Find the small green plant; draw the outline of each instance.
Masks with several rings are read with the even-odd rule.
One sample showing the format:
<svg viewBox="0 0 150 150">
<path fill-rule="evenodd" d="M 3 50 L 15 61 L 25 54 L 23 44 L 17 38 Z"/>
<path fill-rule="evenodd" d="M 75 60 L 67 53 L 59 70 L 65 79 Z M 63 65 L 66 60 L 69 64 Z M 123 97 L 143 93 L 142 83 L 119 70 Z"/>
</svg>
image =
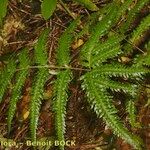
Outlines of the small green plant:
<svg viewBox="0 0 150 150">
<path fill-rule="evenodd" d="M 110 94 L 110 90 L 114 92 L 123 92 L 128 96 L 126 108 L 128 114 L 129 121 L 133 127 L 138 127 L 138 123 L 136 122 L 135 107 L 135 103 L 140 85 L 139 83 L 145 75 L 149 73 L 149 69 L 145 66 L 149 66 L 150 55 L 149 54 L 149 42 L 146 46 L 147 55 L 140 55 L 134 58 L 133 59 L 133 63 L 127 64 L 117 61 L 122 56 L 131 55 L 136 48 L 141 38 L 150 27 L 150 16 L 148 15 L 140 22 L 139 26 L 135 29 L 130 28 L 136 16 L 144 5 L 148 3 L 148 0 L 138 1 L 133 8 L 128 9 L 134 3 L 130 0 L 128 0 L 123 3 L 119 1 L 115 1 L 109 4 L 100 10 L 90 18 L 90 20 L 85 33 L 83 28 L 82 32 L 76 33 L 76 30 L 79 26 L 80 22 L 80 18 L 73 21 L 60 37 L 58 41 L 58 47 L 56 50 L 56 78 L 54 82 L 53 101 L 53 109 L 55 116 L 55 123 L 56 135 L 58 140 L 64 140 L 65 130 L 65 117 L 67 112 L 68 90 L 69 84 L 73 78 L 72 70 L 74 69 L 70 65 L 71 60 L 69 51 L 72 43 L 75 39 L 82 36 L 88 32 L 88 38 L 84 45 L 80 48 L 80 56 L 79 63 L 85 71 L 80 78 L 82 88 L 85 92 L 87 96 L 87 101 L 98 117 L 102 118 L 115 134 L 123 139 L 130 144 L 136 149 L 141 149 L 143 145 L 142 139 L 127 130 L 127 129 L 117 114 L 118 111 L 113 103 L 113 95 Z M 49 29 L 45 29 L 41 34 L 34 48 L 34 56 L 35 58 L 33 64 L 35 64 L 37 68 L 32 87 L 30 106 L 30 123 L 31 137 L 33 141 L 37 141 L 36 133 L 40 109 L 44 91 L 44 87 L 51 72 L 51 67 L 48 63 L 46 44 L 48 39 Z M 32 68 L 31 59 L 28 54 L 27 49 L 23 49 L 17 56 L 13 56 L 8 62 L 8 63 L 1 72 L 1 80 L 0 100 L 1 102 L 6 90 L 15 73 L 16 78 L 10 101 L 8 113 L 8 129 L 10 133 L 12 123 L 16 108 L 16 105 L 21 96 L 21 90 L 29 73 L 29 69 Z M 53 1 L 53 8 L 46 8 L 48 1 L 44 0 L 42 4 L 42 13 L 45 19 L 48 19 L 53 13 L 56 6 L 56 1 Z M 126 20 L 117 25 L 123 14 L 126 14 Z M 126 34 L 129 29 L 132 30 L 129 35 Z M 20 63 L 17 65 L 16 59 L 17 57 Z M 64 146 L 60 146 L 60 150 L 64 150 Z"/>
</svg>

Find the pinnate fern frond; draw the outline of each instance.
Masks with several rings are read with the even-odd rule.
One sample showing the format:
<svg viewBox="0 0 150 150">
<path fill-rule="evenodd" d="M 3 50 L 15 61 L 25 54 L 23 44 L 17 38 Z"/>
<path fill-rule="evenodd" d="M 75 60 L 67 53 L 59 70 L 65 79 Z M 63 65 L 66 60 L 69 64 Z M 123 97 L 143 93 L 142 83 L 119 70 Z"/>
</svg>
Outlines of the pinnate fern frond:
<svg viewBox="0 0 150 150">
<path fill-rule="evenodd" d="M 1 79 L 0 82 L 1 87 L 0 90 L 0 102 L 1 102 L 6 89 L 11 80 L 13 76 L 16 71 L 16 63 L 14 58 L 11 58 L 8 63 L 6 67 L 1 71 L 0 78 Z"/>
<path fill-rule="evenodd" d="M 15 112 L 16 108 L 16 105 L 21 95 L 21 90 L 25 82 L 28 72 L 28 68 L 30 64 L 29 57 L 27 53 L 27 49 L 24 49 L 19 55 L 19 63 L 20 61 L 19 68 L 17 69 L 21 69 L 17 72 L 16 77 L 16 82 L 13 89 L 12 94 L 12 98 L 11 96 L 8 112 L 8 116 L 7 120 L 8 126 L 8 130 L 10 133 L 11 125 Z"/>
<path fill-rule="evenodd" d="M 30 111 L 30 121 L 31 137 L 33 141 L 36 141 L 36 131 L 38 123 L 39 114 L 41 102 L 42 96 L 43 98 L 44 86 L 47 80 L 48 74 L 49 76 L 48 68 L 45 68 L 44 66 L 47 65 L 46 47 L 47 39 L 48 39 L 49 29 L 45 29 L 41 34 L 37 43 L 35 47 L 35 53 L 36 63 L 37 63 L 42 66 L 43 64 L 43 67 L 44 68 L 40 68 L 37 72 L 37 74 L 34 81 L 32 88 L 31 98 Z"/>
<path fill-rule="evenodd" d="M 101 88 L 97 82 L 93 79 L 92 79 L 91 75 L 87 73 L 83 78 L 83 82 L 82 85 L 83 89 L 86 89 L 86 91 L 89 103 L 93 106 L 92 107 L 98 116 L 103 118 L 107 125 L 113 129 L 114 133 L 125 140 L 127 142 L 134 146 L 134 148 L 139 149 L 141 149 L 142 142 L 141 141 L 138 137 L 130 133 L 124 126 L 120 121 L 119 118 L 116 113 L 118 112 L 112 103 L 112 97 L 110 96 L 109 95 L 105 89 Z"/>
<path fill-rule="evenodd" d="M 66 110 L 68 98 L 68 85 L 72 78 L 71 71 L 69 70 L 64 70 L 66 71 L 61 71 L 57 74 L 57 78 L 55 82 L 54 89 L 54 102 L 53 106 L 55 114 L 55 125 L 57 137 L 58 142 L 59 141 L 64 141 L 65 129 L 66 126 L 65 123 Z M 64 146 L 60 146 L 60 149 L 63 150 L 64 148 Z"/>
</svg>

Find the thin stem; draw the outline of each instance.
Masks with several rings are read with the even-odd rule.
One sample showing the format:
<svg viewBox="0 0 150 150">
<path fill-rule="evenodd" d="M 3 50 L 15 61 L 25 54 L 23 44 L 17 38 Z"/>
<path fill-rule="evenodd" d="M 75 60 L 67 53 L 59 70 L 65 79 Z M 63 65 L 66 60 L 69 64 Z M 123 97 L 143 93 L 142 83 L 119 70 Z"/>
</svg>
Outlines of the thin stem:
<svg viewBox="0 0 150 150">
<path fill-rule="evenodd" d="M 50 65 L 46 65 L 44 66 L 31 66 L 24 68 L 17 69 L 17 71 L 18 71 L 26 69 L 31 69 L 44 68 L 58 69 L 68 69 L 73 70 L 86 71 L 90 71 L 90 69 L 77 68 L 68 66 L 58 66 Z"/>
</svg>

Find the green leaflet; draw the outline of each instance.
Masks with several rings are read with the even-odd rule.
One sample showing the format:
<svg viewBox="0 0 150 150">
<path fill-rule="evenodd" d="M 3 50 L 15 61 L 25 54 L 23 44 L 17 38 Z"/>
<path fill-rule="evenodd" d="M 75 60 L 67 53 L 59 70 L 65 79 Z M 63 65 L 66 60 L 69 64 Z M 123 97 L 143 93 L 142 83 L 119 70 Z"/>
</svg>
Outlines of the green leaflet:
<svg viewBox="0 0 150 150">
<path fill-rule="evenodd" d="M 2 25 L 2 21 L 5 16 L 6 16 L 7 10 L 8 0 L 0 0 L 0 27 Z"/>
<path fill-rule="evenodd" d="M 86 7 L 88 9 L 92 11 L 97 11 L 99 8 L 90 0 L 73 0 L 75 1 Z"/>
<path fill-rule="evenodd" d="M 150 40 L 145 46 L 145 47 L 147 51 L 148 52 L 144 52 L 146 53 L 142 55 L 138 55 L 134 58 L 134 62 L 133 62 L 135 67 L 139 67 L 140 65 L 140 67 L 144 65 L 146 66 L 150 66 Z"/>
<path fill-rule="evenodd" d="M 48 74 L 49 76 L 48 68 L 44 68 L 45 65 L 47 65 L 47 61 L 48 59 L 46 55 L 46 45 L 48 37 L 49 31 L 49 29 L 45 29 L 41 34 L 37 43 L 35 47 L 35 55 L 36 61 L 39 65 L 43 65 L 43 68 L 40 68 L 37 72 L 37 74 L 34 81 L 32 88 L 31 96 L 30 113 L 30 123 L 31 135 L 32 141 L 36 141 L 36 133 L 38 122 L 40 108 L 41 102 L 41 98 L 42 100 L 44 90 L 44 86 L 47 80 Z"/>
<path fill-rule="evenodd" d="M 94 81 L 95 82 L 98 84 L 99 84 L 99 88 L 108 89 L 112 89 L 110 90 L 118 92 L 122 91 L 126 93 L 128 93 L 132 96 L 134 97 L 137 93 L 137 85 L 133 84 L 126 83 L 122 83 L 114 81 L 108 77 L 107 76 L 103 76 L 97 73 L 93 72 L 88 72 L 90 73 L 87 73 L 83 76 L 90 76 Z M 84 88 L 83 85 L 82 88 Z"/>
<path fill-rule="evenodd" d="M 49 19 L 52 15 L 56 8 L 57 2 L 57 0 L 43 0 L 42 4 L 41 5 L 41 10 L 42 16 L 43 16 L 45 20 Z"/>
<path fill-rule="evenodd" d="M 140 76 L 147 73 L 148 73 L 148 69 L 146 69 L 142 67 L 127 67 L 123 65 L 117 64 L 107 64 L 105 65 L 104 65 L 98 68 L 98 69 L 96 68 L 91 71 L 91 72 L 100 74 L 101 75 L 107 75 L 111 77 L 113 76 L 117 77 L 119 76 L 127 78 L 131 77 L 130 78 L 142 77 Z"/>
<path fill-rule="evenodd" d="M 144 64 L 148 66 L 150 66 L 150 39 L 149 41 L 145 46 L 146 50 L 147 48 L 147 53 L 144 60 Z"/>
<path fill-rule="evenodd" d="M 57 78 L 55 82 L 54 89 L 54 102 L 53 107 L 55 115 L 55 127 L 57 136 L 57 140 L 60 141 L 64 141 L 65 127 L 66 127 L 65 122 L 66 111 L 68 95 L 68 85 L 71 79 L 71 71 L 69 70 L 64 70 L 66 71 L 61 71 L 57 74 Z M 63 150 L 64 150 L 64 146 L 60 146 L 60 149 Z"/>
<path fill-rule="evenodd" d="M 28 73 L 28 69 L 30 62 L 28 58 L 27 49 L 25 49 L 20 53 L 19 58 L 20 65 L 19 63 L 19 69 L 23 69 L 18 72 L 17 73 L 16 78 L 16 82 L 13 89 L 12 93 L 12 97 L 11 97 L 9 106 L 8 115 L 7 121 L 8 125 L 8 130 L 10 133 L 11 125 L 15 112 L 16 108 L 16 105 L 21 95 L 21 90 L 24 84 Z"/>
<path fill-rule="evenodd" d="M 0 78 L 1 79 L 0 82 L 1 87 L 0 90 L 0 102 L 1 102 L 6 89 L 7 89 L 7 87 L 11 80 L 16 70 L 16 63 L 14 58 L 11 58 L 8 63 L 6 67 L 1 71 Z"/>
<path fill-rule="evenodd" d="M 31 137 L 32 141 L 36 141 L 36 133 L 38 122 L 40 108 L 41 104 L 41 100 L 43 96 L 44 91 L 44 87 L 45 83 L 47 80 L 48 74 L 49 76 L 48 69 L 46 68 L 40 68 L 38 71 L 34 81 L 34 83 L 32 87 L 31 97 L 30 108 L 30 123 Z"/>
<path fill-rule="evenodd" d="M 85 43 L 81 50 L 81 54 L 82 60 L 87 60 L 89 63 L 89 65 L 87 66 L 91 67 L 91 54 L 95 46 L 98 42 L 100 37 L 101 37 L 107 33 L 109 31 L 113 24 L 116 18 L 115 18 L 117 13 L 117 9 L 116 6 L 113 6 L 110 11 L 101 21 L 97 23 L 93 29 L 93 31 L 92 31 L 90 39 Z"/>
<path fill-rule="evenodd" d="M 134 20 L 140 11 L 144 6 L 145 5 L 150 2 L 148 1 L 150 0 L 138 0 L 136 4 L 133 8 L 132 7 L 130 11 L 129 9 L 129 13 L 128 13 L 126 21 L 125 21 L 119 30 L 123 33 L 127 31 L 129 28 L 131 24 Z"/>
<path fill-rule="evenodd" d="M 96 45 L 91 55 L 91 67 L 93 68 L 101 65 L 101 63 L 107 61 L 108 58 L 112 58 L 116 56 L 121 53 L 121 48 L 120 43 L 123 39 L 125 37 L 121 36 L 117 36 L 116 34 L 114 35 L 109 37 L 105 42 L 102 43 L 98 42 L 100 43 Z"/>
<path fill-rule="evenodd" d="M 104 89 L 99 87 L 99 84 L 93 80 L 91 76 L 89 75 L 83 77 L 83 81 L 84 81 L 82 85 L 86 90 L 86 91 L 88 98 L 89 102 L 92 106 L 92 107 L 98 116 L 103 118 L 107 125 L 112 128 L 112 129 L 116 135 L 121 137 L 122 138 L 127 142 L 134 146 L 135 149 L 141 149 L 142 141 L 136 136 L 131 134 L 123 125 L 120 121 L 119 118 L 116 113 L 118 112 L 112 103 L 112 99 Z"/>
<path fill-rule="evenodd" d="M 132 32 L 132 36 L 130 40 L 135 46 L 142 37 L 144 33 L 145 32 L 149 30 L 150 30 L 150 15 L 149 15 L 145 17 L 137 28 Z"/>
<path fill-rule="evenodd" d="M 54 87 L 54 103 L 53 107 L 55 115 L 55 120 L 56 132 L 58 141 L 60 141 L 64 140 L 65 129 L 65 125 L 66 107 L 68 95 L 67 90 L 68 92 L 68 85 L 71 79 L 72 74 L 70 70 L 68 68 L 67 70 L 61 71 L 58 72 Z M 76 29 L 80 19 L 79 17 L 78 19 L 74 20 L 64 32 L 61 36 L 58 42 L 57 55 L 56 59 L 59 66 L 68 66 L 70 62 L 70 58 L 69 53 L 70 46 L 73 41 L 74 37 L 73 33 L 75 29 Z M 64 146 L 60 146 L 60 150 L 64 150 Z"/>
<path fill-rule="evenodd" d="M 70 46 L 73 41 L 73 37 L 74 37 L 73 33 L 75 29 L 76 29 L 80 19 L 79 17 L 78 19 L 74 20 L 64 32 L 59 39 L 58 43 L 57 54 L 57 62 L 59 66 L 63 66 L 68 65 L 70 61 L 70 57 L 69 52 Z"/>
<path fill-rule="evenodd" d="M 132 127 L 140 127 L 140 125 L 137 121 L 136 123 L 136 111 L 135 102 L 132 100 L 130 100 L 127 102 L 126 109 L 128 113 L 128 118 L 130 123 Z"/>
<path fill-rule="evenodd" d="M 35 55 L 36 63 L 40 64 L 38 65 L 43 65 L 47 64 L 47 56 L 46 45 L 49 33 L 50 30 L 49 29 L 45 29 L 41 34 L 35 46 Z"/>
</svg>

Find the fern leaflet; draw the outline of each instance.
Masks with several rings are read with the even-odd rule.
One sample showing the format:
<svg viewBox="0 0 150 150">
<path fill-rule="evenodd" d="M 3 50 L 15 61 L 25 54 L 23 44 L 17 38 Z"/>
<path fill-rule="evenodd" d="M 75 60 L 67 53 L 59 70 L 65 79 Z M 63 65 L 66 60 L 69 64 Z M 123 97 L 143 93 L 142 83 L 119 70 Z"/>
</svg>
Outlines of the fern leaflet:
<svg viewBox="0 0 150 150">
<path fill-rule="evenodd" d="M 117 111 L 115 107 L 113 106 L 112 101 L 112 97 L 110 96 L 108 96 L 108 94 L 105 89 L 101 88 L 100 87 L 98 83 L 87 73 L 88 74 L 84 75 L 83 80 L 84 81 L 82 85 L 86 90 L 87 96 L 88 96 L 88 100 L 94 110 L 99 117 L 103 117 L 103 118 L 108 126 L 110 126 L 113 130 L 115 134 L 121 137 L 126 141 L 135 147 L 135 148 L 140 149 L 141 149 L 141 147 L 142 143 L 140 139 L 134 135 L 131 134 L 123 125 L 119 120 L 118 116 L 116 115 Z"/>
<path fill-rule="evenodd" d="M 55 114 L 55 120 L 57 137 L 59 141 L 60 141 L 64 140 L 65 128 L 65 121 L 66 107 L 68 95 L 67 93 L 68 89 L 68 85 L 71 79 L 72 74 L 70 70 L 68 68 L 67 70 L 61 71 L 58 72 L 54 87 L 54 104 L 53 106 Z M 69 51 L 70 46 L 73 40 L 73 33 L 74 31 L 77 27 L 80 18 L 78 18 L 78 19 L 72 22 L 69 26 L 64 32 L 61 36 L 58 42 L 57 55 L 57 64 L 60 66 L 68 66 L 70 62 Z M 64 150 L 64 146 L 60 146 L 60 149 Z"/>
<path fill-rule="evenodd" d="M 21 90 L 24 84 L 28 73 L 28 69 L 27 69 L 30 63 L 29 62 L 27 51 L 27 49 L 25 49 L 20 53 L 19 58 L 19 63 L 20 61 L 19 69 L 23 69 L 19 71 L 16 76 L 16 80 L 17 80 L 13 89 L 12 93 L 12 97 L 11 97 L 9 106 L 8 115 L 7 121 L 8 125 L 8 131 L 10 132 L 12 120 L 14 116 L 16 108 L 16 105 L 18 101 L 20 96 L 21 96 Z"/>
<path fill-rule="evenodd" d="M 55 81 L 54 90 L 54 106 L 53 104 L 55 115 L 55 125 L 58 141 L 64 141 L 65 127 L 65 122 L 66 110 L 68 95 L 67 93 L 68 89 L 68 85 L 71 79 L 71 72 L 70 70 L 66 70 L 64 71 L 60 71 L 57 76 L 57 80 Z M 64 146 L 60 146 L 60 149 L 63 150 L 64 148 Z"/>
<path fill-rule="evenodd" d="M 1 77 L 0 86 L 1 84 L 0 93 L 0 102 L 1 102 L 6 89 L 12 78 L 16 70 L 16 63 L 14 58 L 11 58 L 8 63 L 7 65 L 2 71 L 0 75 L 1 76 L 0 79 Z"/>
<path fill-rule="evenodd" d="M 46 81 L 49 74 L 48 69 L 46 68 L 44 68 L 44 65 L 47 65 L 46 47 L 46 44 L 49 32 L 49 29 L 45 29 L 40 36 L 38 41 L 35 47 L 35 53 L 36 61 L 39 65 L 43 65 L 43 68 L 41 68 L 39 69 L 35 78 L 34 83 L 32 89 L 31 97 L 30 112 L 30 121 L 31 137 L 33 141 L 36 141 L 36 132 L 38 121 L 39 113 L 41 102 L 41 100 L 43 96 L 44 86 Z"/>
</svg>

